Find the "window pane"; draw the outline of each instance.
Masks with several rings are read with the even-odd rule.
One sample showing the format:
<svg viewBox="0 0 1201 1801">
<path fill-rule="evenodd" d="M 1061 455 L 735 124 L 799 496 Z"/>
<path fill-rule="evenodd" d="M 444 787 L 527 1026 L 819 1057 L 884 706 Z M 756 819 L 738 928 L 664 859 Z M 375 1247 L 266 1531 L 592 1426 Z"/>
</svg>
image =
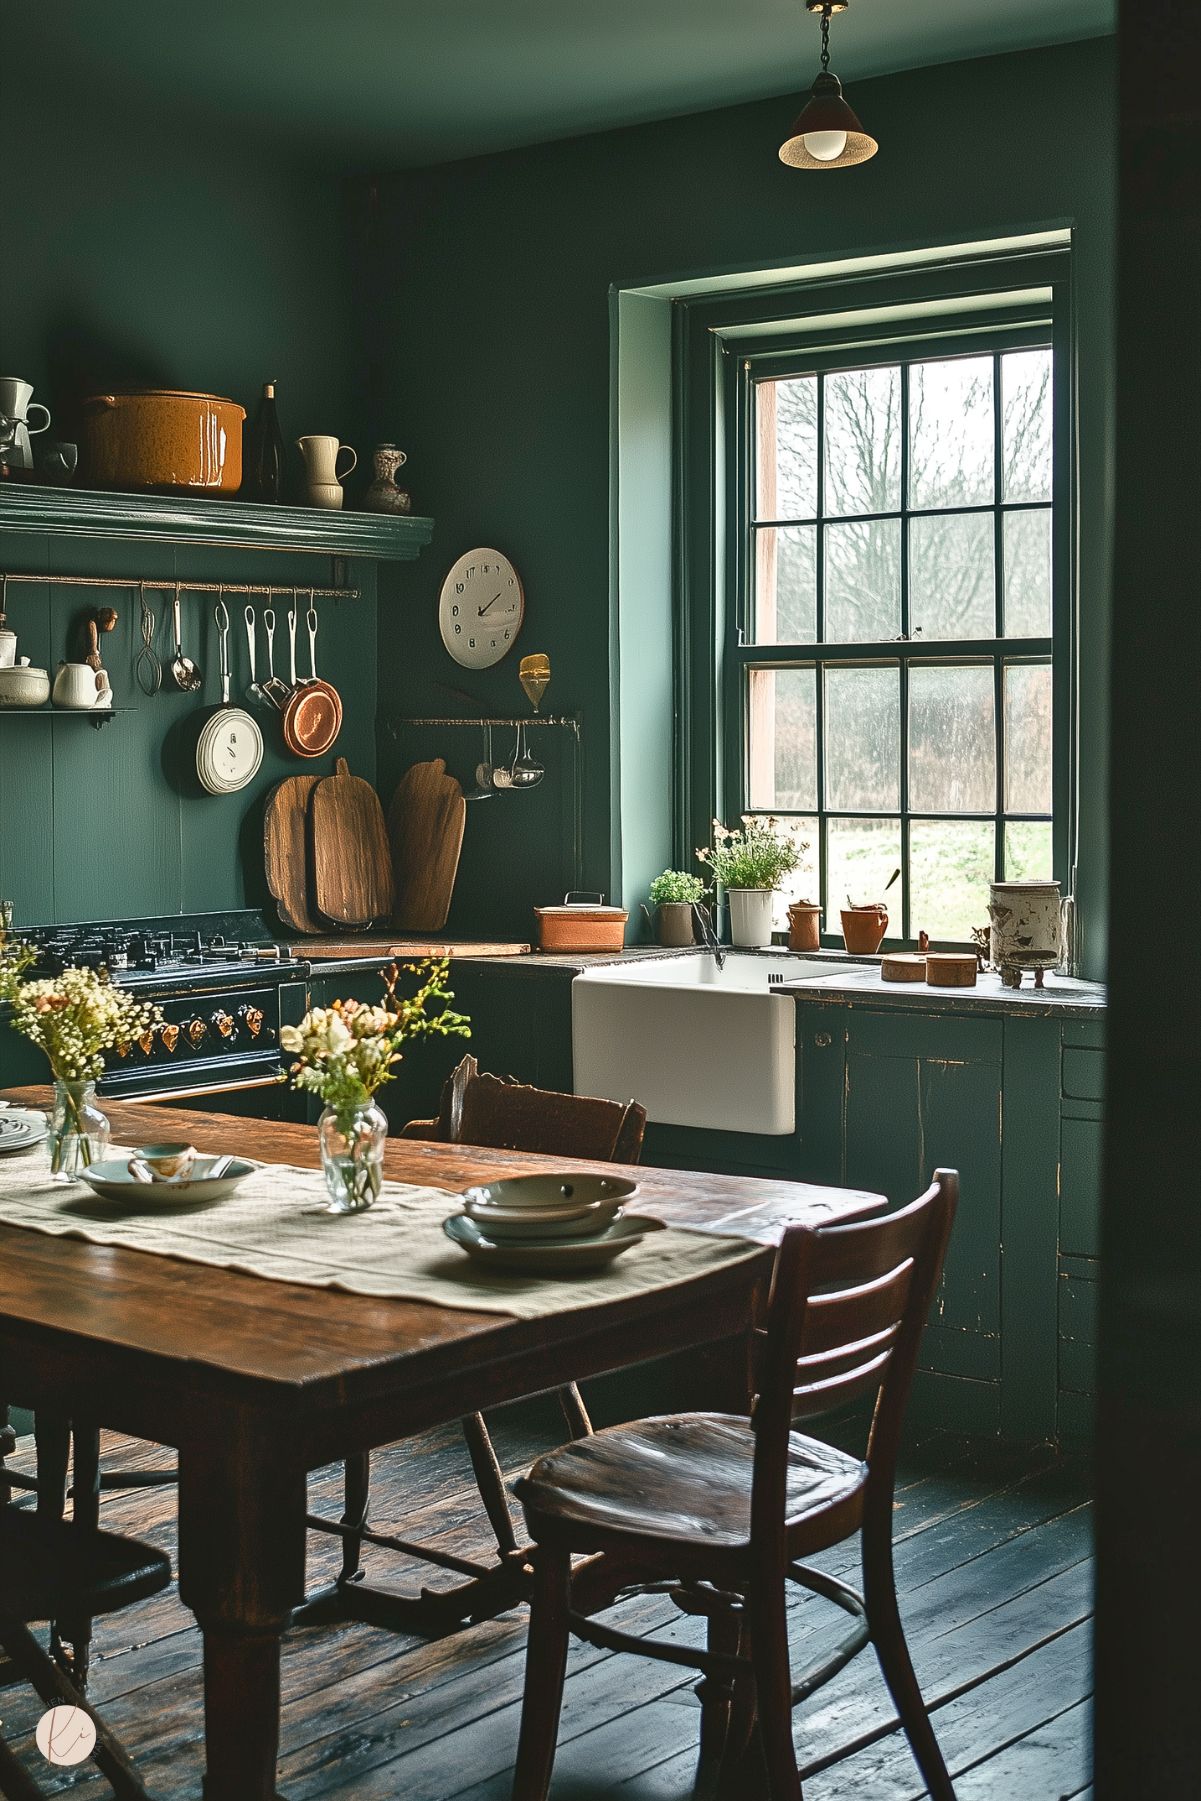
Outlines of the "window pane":
<svg viewBox="0 0 1201 1801">
<path fill-rule="evenodd" d="M 914 820 L 910 828 L 911 927 L 914 936 L 924 929 L 933 940 L 968 941 L 972 927 L 987 925 L 989 885 L 995 874 L 995 827 L 992 822 Z"/>
<path fill-rule="evenodd" d="M 833 516 L 896 511 L 900 508 L 901 386 L 899 366 L 840 372 L 825 378 L 825 484 L 824 511 Z"/>
<path fill-rule="evenodd" d="M 1005 876 L 1007 880 L 1049 880 L 1053 878 L 1052 824 L 1048 821 L 1006 821 L 1004 829 L 1004 858 Z"/>
<path fill-rule="evenodd" d="M 910 461 L 909 476 L 910 505 L 915 508 L 938 508 L 991 503 L 995 496 L 994 465 L 993 358 L 977 357 L 913 364 L 910 373 L 909 424 Z"/>
<path fill-rule="evenodd" d="M 812 667 L 786 670 L 751 670 L 749 692 L 749 802 L 752 810 L 805 809 L 817 806 L 816 747 L 816 673 Z"/>
<path fill-rule="evenodd" d="M 897 638 L 901 629 L 900 586 L 900 520 L 889 520 L 829 526 L 825 528 L 825 641 L 830 642 L 872 642 Z"/>
<path fill-rule="evenodd" d="M 812 518 L 817 514 L 817 378 L 810 376 L 784 381 L 766 381 L 756 384 L 757 487 L 755 516 L 760 519 L 789 519 Z"/>
<path fill-rule="evenodd" d="M 884 893 L 890 878 L 901 862 L 899 821 L 876 819 L 830 819 L 827 823 L 827 891 L 825 899 L 826 930 L 836 934 L 841 931 L 840 910 L 851 900 L 862 906 L 882 899 L 891 916 L 887 936 L 900 936 L 902 915 L 902 881 Z"/>
<path fill-rule="evenodd" d="M 1052 534 L 1052 512 L 1048 509 L 1005 514 L 1003 523 L 1004 587 L 1004 631 L 1006 636 L 1050 636 L 1052 629 L 1051 582 Z"/>
<path fill-rule="evenodd" d="M 1050 664 L 1007 664 L 1004 670 L 1005 808 L 1006 812 L 1052 813 L 1052 673 Z"/>
<path fill-rule="evenodd" d="M 928 638 L 991 637 L 995 635 L 995 559 L 994 514 L 941 514 L 911 519 L 909 530 L 910 631 Z"/>
<path fill-rule="evenodd" d="M 900 808 L 900 727 L 899 670 L 892 667 L 831 669 L 825 675 L 826 724 L 825 806 L 830 809 L 871 811 Z"/>
<path fill-rule="evenodd" d="M 775 822 L 777 833 L 792 837 L 797 844 L 805 846 L 796 870 L 786 879 L 782 888 L 776 891 L 773 904 L 773 929 L 788 931 L 788 905 L 794 900 L 817 901 L 819 893 L 819 863 L 818 846 L 820 826 L 816 815 L 799 818 L 777 818 Z"/>
<path fill-rule="evenodd" d="M 761 527 L 755 530 L 755 574 L 754 641 L 761 643 L 812 643 L 816 637 L 816 526 L 781 528 Z"/>
<path fill-rule="evenodd" d="M 909 742 L 909 805 L 916 811 L 953 812 L 992 812 L 996 805 L 996 759 L 993 668 L 981 666 L 913 666 L 910 671 Z"/>
<path fill-rule="evenodd" d="M 1005 354 L 1002 358 L 1002 385 L 1004 468 L 1003 496 L 1007 500 L 1050 500 L 1052 491 L 1052 350 L 1047 347 Z"/>
</svg>

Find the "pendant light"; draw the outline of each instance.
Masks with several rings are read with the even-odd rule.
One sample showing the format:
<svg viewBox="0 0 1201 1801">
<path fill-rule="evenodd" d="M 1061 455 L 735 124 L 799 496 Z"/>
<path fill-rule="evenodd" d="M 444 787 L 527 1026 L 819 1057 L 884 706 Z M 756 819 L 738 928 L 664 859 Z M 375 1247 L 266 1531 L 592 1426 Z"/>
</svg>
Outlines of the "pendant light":
<svg viewBox="0 0 1201 1801">
<path fill-rule="evenodd" d="M 840 81 L 829 69 L 829 31 L 831 15 L 846 11 L 850 0 L 806 0 L 807 10 L 821 14 L 821 70 L 813 84 L 810 99 L 794 122 L 778 153 L 782 162 L 792 167 L 814 170 L 845 168 L 869 160 L 878 150 L 878 142 L 865 132 L 858 118 L 843 97 Z"/>
</svg>

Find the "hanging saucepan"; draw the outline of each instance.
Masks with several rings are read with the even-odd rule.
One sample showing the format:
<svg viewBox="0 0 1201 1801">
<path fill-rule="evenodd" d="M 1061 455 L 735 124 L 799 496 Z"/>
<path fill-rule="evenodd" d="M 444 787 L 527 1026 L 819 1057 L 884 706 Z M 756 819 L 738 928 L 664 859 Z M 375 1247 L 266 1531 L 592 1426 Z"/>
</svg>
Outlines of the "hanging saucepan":
<svg viewBox="0 0 1201 1801">
<path fill-rule="evenodd" d="M 291 695 L 283 711 L 283 734 L 286 747 L 294 756 L 314 758 L 327 753 L 336 741 L 341 728 L 343 713 L 342 701 L 336 689 L 318 676 L 316 666 L 317 615 L 311 590 L 306 618 L 310 653 L 310 675 L 294 684 Z"/>
<path fill-rule="evenodd" d="M 219 632 L 220 652 L 221 705 L 210 714 L 201 729 L 197 743 L 196 764 L 199 781 L 208 793 L 215 795 L 230 794 L 246 786 L 253 778 L 262 763 L 264 748 L 262 733 L 257 723 L 247 711 L 230 704 L 229 617 L 223 599 L 219 598 L 214 613 Z"/>
</svg>

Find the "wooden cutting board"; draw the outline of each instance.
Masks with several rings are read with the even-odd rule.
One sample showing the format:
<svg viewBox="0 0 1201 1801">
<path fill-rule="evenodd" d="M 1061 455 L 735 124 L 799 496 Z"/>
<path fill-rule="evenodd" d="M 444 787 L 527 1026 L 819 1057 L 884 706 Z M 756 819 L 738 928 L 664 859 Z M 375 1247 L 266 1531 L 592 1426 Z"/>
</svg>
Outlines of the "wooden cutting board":
<svg viewBox="0 0 1201 1801">
<path fill-rule="evenodd" d="M 401 961 L 430 957 L 469 958 L 500 958 L 527 955 L 531 952 L 531 943 L 512 941 L 477 941 L 414 937 L 408 938 L 372 932 L 345 938 L 326 936 L 294 942 L 291 947 L 295 954 L 313 961 L 357 959 L 383 961 L 392 958 Z"/>
<path fill-rule="evenodd" d="M 387 820 L 396 895 L 392 923 L 397 930 L 412 932 L 441 932 L 448 917 L 465 828 L 466 806 L 460 783 L 447 773 L 443 758 L 413 765 L 402 778 L 392 798 Z"/>
<path fill-rule="evenodd" d="M 393 910 L 394 887 L 385 822 L 378 797 L 369 783 L 350 774 L 345 758 L 337 758 L 334 775 L 317 781 L 309 800 L 309 826 L 313 876 L 313 894 L 318 911 L 326 921 L 359 928 L 389 918 Z"/>
<path fill-rule="evenodd" d="M 323 930 L 322 922 L 314 916 L 308 873 L 308 808 L 312 792 L 321 778 L 315 775 L 292 776 L 280 782 L 268 797 L 264 817 L 264 850 L 266 878 L 269 891 L 275 900 L 283 923 L 301 933 L 316 934 Z"/>
</svg>

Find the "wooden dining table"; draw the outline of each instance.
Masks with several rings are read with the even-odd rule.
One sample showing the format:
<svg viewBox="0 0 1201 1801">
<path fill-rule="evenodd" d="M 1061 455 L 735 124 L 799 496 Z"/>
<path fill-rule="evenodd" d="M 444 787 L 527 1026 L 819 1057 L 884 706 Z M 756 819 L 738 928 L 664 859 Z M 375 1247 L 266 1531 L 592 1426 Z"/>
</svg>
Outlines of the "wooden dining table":
<svg viewBox="0 0 1201 1801">
<path fill-rule="evenodd" d="M 707 1383 L 708 1405 L 747 1408 L 751 1329 L 764 1300 L 779 1236 L 787 1223 L 823 1224 L 863 1216 L 885 1205 L 881 1195 L 783 1181 L 642 1167 L 635 1170 L 641 1208 L 675 1224 L 732 1232 L 763 1245 L 762 1255 L 739 1259 L 673 1285 L 532 1320 L 268 1280 L 213 1266 L 0 1225 L 0 1399 L 90 1428 L 106 1427 L 178 1449 L 179 1592 L 203 1631 L 207 1801 L 277 1801 L 281 1639 L 305 1593 L 306 1476 L 325 1463 L 411 1437 L 436 1423 L 690 1347 L 693 1377 Z M 107 1104 L 115 1142 L 185 1141 L 211 1152 L 235 1150 L 261 1161 L 315 1167 L 320 1162 L 314 1128 L 147 1104 Z M 591 1167 L 574 1160 L 392 1138 L 384 1151 L 386 1178 L 456 1192 L 482 1180 L 538 1170 L 571 1171 Z M 47 1106 L 48 1090 L 23 1089 L 4 1096 L 15 1104 Z"/>
</svg>

